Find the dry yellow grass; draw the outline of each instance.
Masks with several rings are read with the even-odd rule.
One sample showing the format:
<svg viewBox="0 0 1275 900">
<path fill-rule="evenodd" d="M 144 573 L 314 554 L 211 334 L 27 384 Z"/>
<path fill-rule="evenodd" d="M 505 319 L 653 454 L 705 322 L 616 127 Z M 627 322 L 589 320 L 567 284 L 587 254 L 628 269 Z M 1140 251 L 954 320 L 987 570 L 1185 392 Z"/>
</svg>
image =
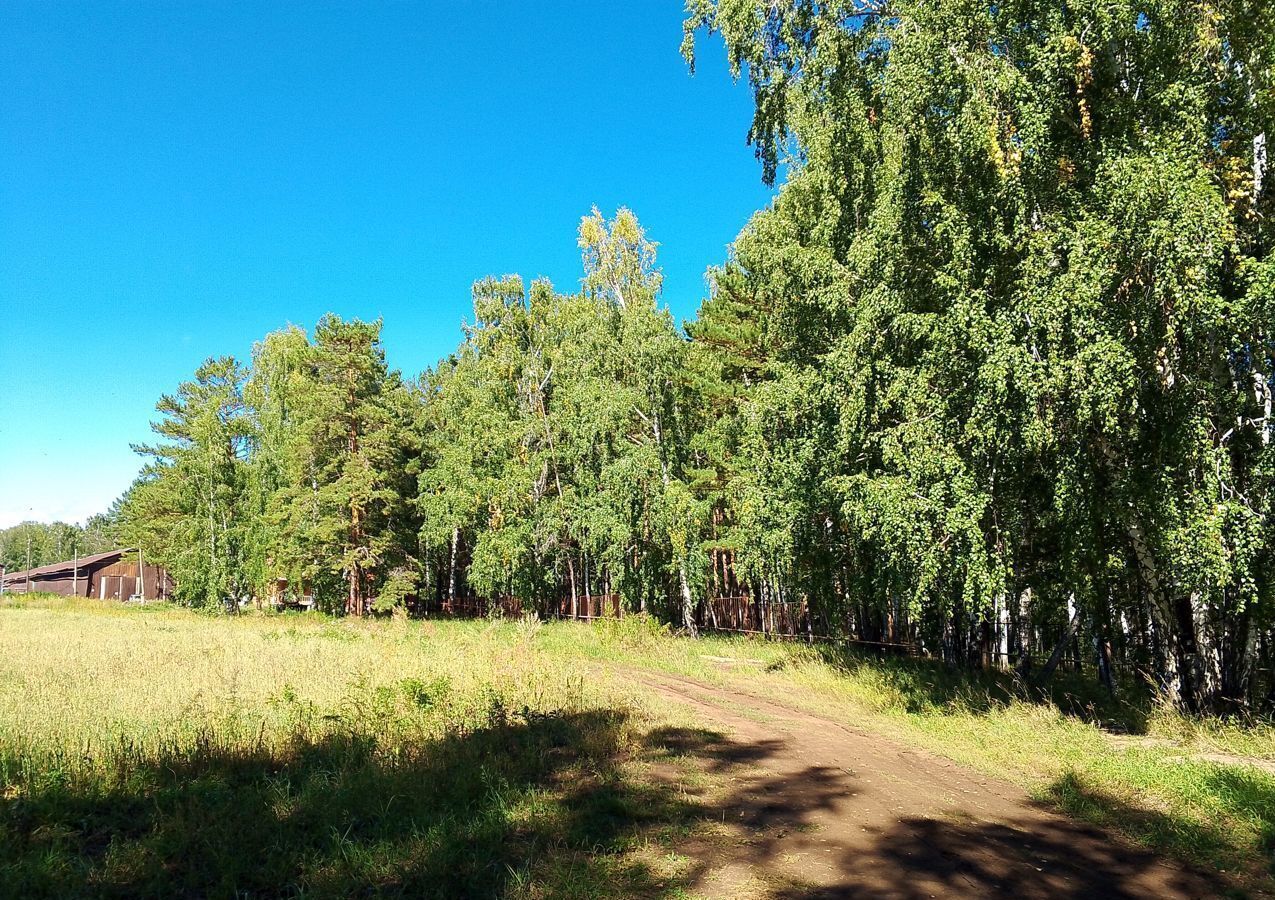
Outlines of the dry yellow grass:
<svg viewBox="0 0 1275 900">
<path fill-rule="evenodd" d="M 536 622 L 344 622 L 299 615 L 214 618 L 171 609 L 104 607 L 94 602 L 36 599 L 3 600 L 0 620 L 0 896 L 39 896 L 300 894 L 337 897 L 369 892 L 421 896 L 622 896 L 670 893 L 673 869 L 652 864 L 644 831 L 653 820 L 680 821 L 692 814 L 674 786 L 645 782 L 638 757 L 651 715 L 621 681 L 598 677 L 584 658 L 538 650 Z"/>
<path fill-rule="evenodd" d="M 164 610 L 106 609 L 90 604 L 54 601 L 6 611 L 0 640 L 0 727 L 34 745 L 55 743 L 68 748 L 106 746 L 125 738 L 141 747 L 155 746 L 201 729 L 213 728 L 230 740 L 291 738 L 299 724 L 312 728 L 376 712 L 365 707 L 386 691 L 417 683 L 447 702 L 446 714 L 432 716 L 438 723 L 466 721 L 495 696 L 510 707 L 586 706 L 599 698 L 584 678 L 581 666 L 561 657 L 532 652 L 530 643 L 519 639 L 517 626 L 479 622 L 447 623 L 444 634 L 431 624 L 369 623 L 251 615 L 217 619 Z"/>
<path fill-rule="evenodd" d="M 0 892 L 54 896 L 87 884 L 83 893 L 188 892 L 217 894 L 261 883 L 330 897 L 382 879 L 389 885 L 451 884 L 452 870 L 517 896 L 676 894 L 676 865 L 662 861 L 666 842 L 651 843 L 650 826 L 686 828 L 695 818 L 688 788 L 713 793 L 694 770 L 681 773 L 680 785 L 649 777 L 642 740 L 653 728 L 694 725 L 687 710 L 663 705 L 624 674 L 625 668 L 667 669 L 801 705 L 1016 781 L 1066 810 L 1123 829 L 1149 845 L 1202 864 L 1259 872 L 1275 841 L 1275 778 L 1260 770 L 1189 758 L 1192 748 L 1250 749 L 1269 757 L 1270 730 L 1185 721 L 1157 712 L 1149 723 L 1163 738 L 1177 728 L 1179 742 L 1116 748 L 1096 725 L 1049 704 L 1018 699 L 996 682 L 913 662 L 863 659 L 820 648 L 732 639 L 683 640 L 643 618 L 601 623 L 344 621 L 299 614 L 214 617 L 161 607 L 127 608 L 83 600 L 0 599 Z M 175 885 L 162 861 L 176 857 L 200 859 L 193 885 Z M 273 846 L 272 855 L 246 861 L 232 852 L 239 839 Z M 243 833 L 222 852 L 218 834 L 228 826 Z M 486 848 L 486 869 L 473 873 L 474 847 Z M 723 665 L 731 657 L 758 664 Z"/>
</svg>

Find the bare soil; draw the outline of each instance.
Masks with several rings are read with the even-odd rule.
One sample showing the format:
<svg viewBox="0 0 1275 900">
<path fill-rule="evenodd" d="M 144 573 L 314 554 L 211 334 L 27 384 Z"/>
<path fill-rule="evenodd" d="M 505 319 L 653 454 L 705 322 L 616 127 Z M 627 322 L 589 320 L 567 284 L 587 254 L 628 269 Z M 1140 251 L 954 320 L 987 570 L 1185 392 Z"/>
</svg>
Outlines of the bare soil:
<svg viewBox="0 0 1275 900">
<path fill-rule="evenodd" d="M 692 708 L 705 730 L 668 730 L 657 738 L 670 750 L 725 777 L 727 789 L 698 799 L 713 812 L 713 826 L 678 848 L 692 860 L 691 888 L 707 897 L 866 898 L 993 897 L 1034 898 L 1164 898 L 1220 896 L 1227 886 L 1105 832 L 1048 811 L 1015 786 L 979 775 L 942 758 L 761 698 L 669 675 L 632 671 L 625 674 L 664 698 Z"/>
<path fill-rule="evenodd" d="M 1111 746 L 1115 749 L 1137 748 L 1178 749 L 1182 751 L 1181 756 L 1169 757 L 1173 761 L 1203 761 L 1226 765 L 1253 767 L 1275 775 L 1275 760 L 1252 756 L 1243 756 L 1222 752 L 1196 749 L 1184 746 L 1179 742 L 1159 737 L 1143 735 L 1112 735 L 1109 739 Z"/>
</svg>

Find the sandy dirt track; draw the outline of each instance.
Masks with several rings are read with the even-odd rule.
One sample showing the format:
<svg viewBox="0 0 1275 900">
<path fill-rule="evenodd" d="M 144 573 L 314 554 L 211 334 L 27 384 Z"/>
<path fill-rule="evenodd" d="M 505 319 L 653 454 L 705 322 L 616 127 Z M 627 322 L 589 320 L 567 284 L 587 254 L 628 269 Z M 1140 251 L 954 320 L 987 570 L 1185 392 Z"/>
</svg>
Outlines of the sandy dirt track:
<svg viewBox="0 0 1275 900">
<path fill-rule="evenodd" d="M 663 739 L 675 748 L 679 740 L 730 783 L 729 795 L 714 804 L 735 840 L 690 842 L 682 851 L 696 861 L 693 889 L 710 897 L 762 896 L 800 898 L 858 897 L 863 898 L 992 897 L 1037 898 L 1167 898 L 1220 896 L 1226 886 L 1093 828 L 1044 809 L 1015 786 L 982 776 L 946 760 L 762 698 L 670 675 L 628 670 L 624 674 L 663 698 L 689 707 L 705 729 L 720 734 L 716 740 L 672 732 Z"/>
</svg>

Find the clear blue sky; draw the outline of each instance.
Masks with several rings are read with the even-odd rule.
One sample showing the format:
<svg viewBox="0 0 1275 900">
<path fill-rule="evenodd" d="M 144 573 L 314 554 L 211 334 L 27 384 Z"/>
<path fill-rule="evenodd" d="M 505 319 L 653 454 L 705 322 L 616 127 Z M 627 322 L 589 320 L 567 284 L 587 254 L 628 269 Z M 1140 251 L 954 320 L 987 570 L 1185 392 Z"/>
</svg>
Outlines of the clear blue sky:
<svg viewBox="0 0 1275 900">
<path fill-rule="evenodd" d="M 290 321 L 308 328 L 325 312 L 385 320 L 384 339 L 391 364 L 414 375 L 454 348 L 470 306 L 469 285 L 480 276 L 516 272 L 572 289 L 580 278 L 575 226 L 594 204 L 607 213 L 629 205 L 660 244 L 666 301 L 678 318 L 691 317 L 705 291 L 704 270 L 725 258 L 727 244 L 769 196 L 745 137 L 752 112 L 748 89 L 730 82 L 719 43 L 706 44 L 694 78 L 680 57 L 681 2 L 239 3 L 9 0 L 0 5 L 0 438 L 0 527 L 28 518 L 79 520 L 106 507 L 131 481 L 140 464 L 127 445 L 148 438 L 154 403 L 212 354 L 249 355 L 253 341 Z"/>
</svg>

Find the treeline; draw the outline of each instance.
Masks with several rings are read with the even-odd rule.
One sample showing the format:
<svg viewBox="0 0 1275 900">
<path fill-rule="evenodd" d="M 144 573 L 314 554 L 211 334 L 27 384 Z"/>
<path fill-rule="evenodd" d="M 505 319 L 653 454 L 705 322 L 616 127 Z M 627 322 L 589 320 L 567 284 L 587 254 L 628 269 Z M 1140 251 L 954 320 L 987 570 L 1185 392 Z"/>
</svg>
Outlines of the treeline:
<svg viewBox="0 0 1275 900">
<path fill-rule="evenodd" d="M 0 565 L 9 573 L 72 559 L 77 555 L 86 556 L 116 548 L 116 522 L 112 512 L 92 516 L 82 525 L 59 522 L 49 523 L 25 522 L 0 530 Z"/>
<path fill-rule="evenodd" d="M 250 368 L 215 360 L 162 404 L 155 464 L 125 502 L 127 525 L 170 566 L 191 603 L 259 592 L 276 576 L 307 583 L 331 607 L 363 614 L 370 606 L 509 596 L 550 611 L 604 593 L 693 629 L 726 612 L 716 598 L 737 597 L 757 625 L 916 646 L 954 662 L 1050 669 L 1064 652 L 1110 679 L 1115 668 L 1144 675 L 1169 699 L 1193 710 L 1233 711 L 1275 706 L 1272 502 L 1275 497 L 1271 376 L 1275 363 L 1275 269 L 1267 137 L 1275 120 L 1274 37 L 1264 3 L 815 2 L 692 1 L 683 49 L 692 63 L 696 37 L 717 33 L 757 99 L 751 138 L 769 180 L 786 173 L 778 198 L 746 227 L 683 334 L 660 306 L 654 250 L 629 212 L 583 220 L 584 287 L 571 295 L 510 278 L 475 285 L 474 317 L 456 354 L 413 383 L 386 369 L 377 325 L 324 318 L 312 337 L 290 329 L 260 343 Z"/>
<path fill-rule="evenodd" d="M 564 296 L 542 281 L 527 290 L 516 276 L 474 285 L 474 318 L 457 353 L 414 382 L 388 369 L 380 341 L 380 324 L 324 317 L 311 337 L 296 327 L 273 333 L 256 346 L 250 367 L 228 358 L 209 360 L 173 395 L 160 399 L 156 443 L 135 448 L 154 460 L 121 503 L 124 536 L 170 567 L 185 602 L 213 606 L 231 598 L 265 597 L 280 578 L 329 609 L 359 615 L 400 605 L 515 597 L 548 610 L 564 597 L 621 592 L 637 607 L 692 620 L 695 598 L 703 594 L 699 521 L 706 501 L 692 493 L 687 474 L 694 403 L 685 370 L 689 347 L 657 300 L 660 284 L 653 250 L 632 213 L 622 210 L 610 224 L 595 212 L 579 230 L 587 274 L 582 292 Z"/>
</svg>

